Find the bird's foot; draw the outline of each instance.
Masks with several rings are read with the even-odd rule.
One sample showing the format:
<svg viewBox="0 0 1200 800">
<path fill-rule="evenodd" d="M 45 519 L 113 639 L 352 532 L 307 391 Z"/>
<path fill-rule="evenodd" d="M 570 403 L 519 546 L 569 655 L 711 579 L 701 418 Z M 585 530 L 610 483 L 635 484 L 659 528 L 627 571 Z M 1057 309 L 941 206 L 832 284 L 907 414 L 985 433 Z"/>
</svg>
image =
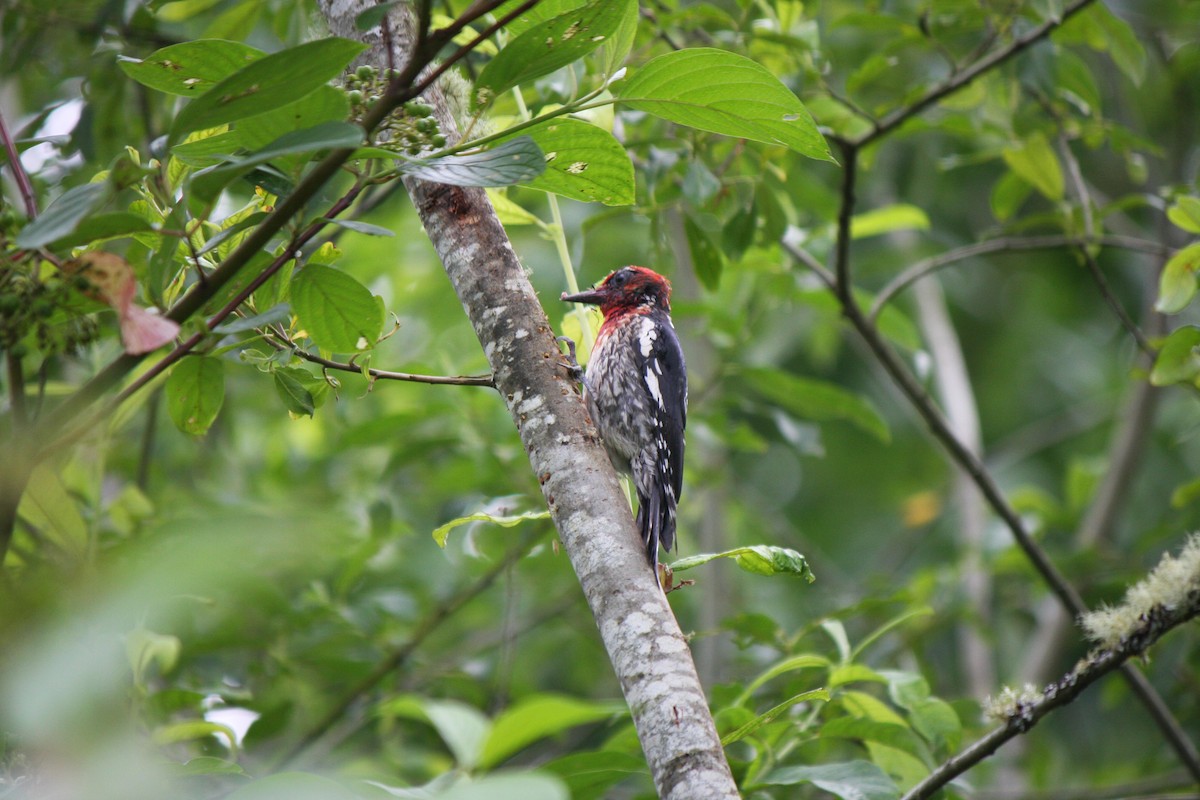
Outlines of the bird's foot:
<svg viewBox="0 0 1200 800">
<path fill-rule="evenodd" d="M 565 345 L 567 349 L 566 356 L 566 360 L 559 363 L 563 366 L 571 377 L 578 382 L 583 383 L 584 370 L 578 363 L 576 356 L 576 344 L 571 338 L 564 336 L 557 336 L 556 341 L 560 346 Z"/>
</svg>

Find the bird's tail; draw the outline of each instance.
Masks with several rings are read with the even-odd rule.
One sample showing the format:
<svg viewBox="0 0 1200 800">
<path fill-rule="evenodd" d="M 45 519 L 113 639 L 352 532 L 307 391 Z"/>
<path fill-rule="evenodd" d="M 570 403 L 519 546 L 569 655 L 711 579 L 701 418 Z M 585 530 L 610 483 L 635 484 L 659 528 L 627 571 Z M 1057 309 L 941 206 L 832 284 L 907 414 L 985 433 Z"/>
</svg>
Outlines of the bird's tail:
<svg viewBox="0 0 1200 800">
<path fill-rule="evenodd" d="M 651 491 L 649 498 L 639 493 L 639 503 L 636 521 L 647 553 L 648 559 L 657 581 L 662 586 L 658 568 L 660 543 L 664 551 L 670 551 L 674 544 L 676 525 L 676 501 L 670 486 L 657 490 Z"/>
</svg>

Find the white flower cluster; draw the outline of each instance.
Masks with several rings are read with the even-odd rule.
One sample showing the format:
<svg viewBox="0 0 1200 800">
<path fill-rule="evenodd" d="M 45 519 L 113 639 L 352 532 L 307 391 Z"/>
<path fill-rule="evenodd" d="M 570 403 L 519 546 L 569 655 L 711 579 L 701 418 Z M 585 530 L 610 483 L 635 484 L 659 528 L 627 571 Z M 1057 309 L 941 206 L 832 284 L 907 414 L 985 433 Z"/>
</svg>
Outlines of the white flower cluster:
<svg viewBox="0 0 1200 800">
<path fill-rule="evenodd" d="M 1018 690 L 1008 686 L 1003 687 L 1002 691 L 997 695 L 986 698 L 983 704 L 983 713 L 988 718 L 1003 722 L 1026 715 L 1029 709 L 1044 699 L 1043 693 L 1030 683 L 1026 683 L 1022 688 Z"/>
<path fill-rule="evenodd" d="M 1116 606 L 1106 606 L 1083 615 L 1079 621 L 1088 637 L 1104 648 L 1115 648 L 1134 634 L 1145 624 L 1156 608 L 1170 611 L 1194 601 L 1200 590 L 1200 534 L 1192 534 L 1177 557 L 1165 553 L 1158 566 L 1141 581 L 1129 589 L 1123 602 Z"/>
</svg>

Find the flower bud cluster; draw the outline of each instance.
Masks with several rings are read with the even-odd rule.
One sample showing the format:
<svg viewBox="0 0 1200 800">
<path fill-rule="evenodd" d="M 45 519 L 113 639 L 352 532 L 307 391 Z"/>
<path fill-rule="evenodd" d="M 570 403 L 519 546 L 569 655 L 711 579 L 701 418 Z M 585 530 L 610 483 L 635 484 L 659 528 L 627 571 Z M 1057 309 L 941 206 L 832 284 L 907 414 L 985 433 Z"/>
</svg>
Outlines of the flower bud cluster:
<svg viewBox="0 0 1200 800">
<path fill-rule="evenodd" d="M 414 100 L 404 104 L 386 119 L 379 129 L 379 138 L 382 145 L 415 156 L 426 150 L 443 148 L 446 144 L 446 138 L 441 132 L 431 106 Z M 388 70 L 382 75 L 373 66 L 362 65 L 346 79 L 346 93 L 351 105 L 352 118 L 360 122 L 368 108 L 378 102 L 386 92 L 388 84 L 395 76 L 395 70 Z"/>
</svg>

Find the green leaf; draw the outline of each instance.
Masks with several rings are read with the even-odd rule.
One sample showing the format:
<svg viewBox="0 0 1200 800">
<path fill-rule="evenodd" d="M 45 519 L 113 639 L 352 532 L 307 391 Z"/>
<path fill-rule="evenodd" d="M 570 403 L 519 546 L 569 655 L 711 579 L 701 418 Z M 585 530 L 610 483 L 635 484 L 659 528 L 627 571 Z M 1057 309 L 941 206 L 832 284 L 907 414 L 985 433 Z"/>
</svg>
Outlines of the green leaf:
<svg viewBox="0 0 1200 800">
<path fill-rule="evenodd" d="M 349 62 L 366 47 L 362 44 L 339 38 L 328 38 L 302 44 L 259 59 L 223 80 L 187 105 L 176 118 L 172 126 L 170 140 L 178 141 L 189 132 L 251 117 L 296 101 L 338 76 Z"/>
<path fill-rule="evenodd" d="M 826 657 L 813 654 L 801 654 L 786 659 L 772 666 L 763 672 L 750 682 L 734 702 L 733 705 L 743 705 L 756 690 L 778 676 L 802 669 L 811 668 L 828 668 L 830 662 Z"/>
<path fill-rule="evenodd" d="M 356 147 L 364 141 L 363 130 L 357 126 L 346 122 L 325 122 L 308 129 L 289 132 L 257 152 L 196 172 L 191 179 L 192 195 L 205 201 L 211 201 L 233 180 L 257 166 L 284 156 L 343 148 L 348 149 Z"/>
<path fill-rule="evenodd" d="M 1115 15 L 1102 4 L 1094 4 L 1086 13 L 1092 14 L 1095 20 L 1103 30 L 1107 49 L 1117 67 L 1136 85 L 1140 86 L 1144 78 L 1147 58 L 1144 47 L 1129 24 Z"/>
<path fill-rule="evenodd" d="M 226 335 L 242 332 L 278 323 L 286 322 L 290 316 L 290 309 L 288 305 L 282 303 L 261 313 L 248 317 L 231 317 L 225 322 L 213 329 L 215 333 Z"/>
<path fill-rule="evenodd" d="M 549 511 L 529 511 L 521 514 L 506 516 L 493 515 L 481 512 L 454 519 L 440 526 L 433 531 L 432 535 L 438 546 L 445 548 L 449 534 L 453 529 L 467 523 L 479 521 L 487 522 L 504 527 L 513 527 L 524 521 L 546 519 L 550 517 Z"/>
<path fill-rule="evenodd" d="M 1040 132 L 1032 135 L 1019 146 L 1005 149 L 1003 153 L 1003 158 L 1013 172 L 1047 198 L 1054 201 L 1061 200 L 1064 194 L 1064 179 L 1059 160 L 1052 147 L 1044 135 Z"/>
<path fill-rule="evenodd" d="M 165 387 L 169 415 L 179 430 L 194 435 L 204 435 L 215 420 L 223 404 L 225 391 L 224 380 L 224 363 L 219 359 L 207 357 L 186 357 L 173 367 Z"/>
<path fill-rule="evenodd" d="M 520 136 L 478 153 L 454 155 L 428 159 L 413 159 L 401 163 L 401 172 L 427 181 L 460 186 L 485 187 L 503 186 L 531 181 L 546 171 L 545 156 L 530 136 Z"/>
<path fill-rule="evenodd" d="M 1197 290 L 1197 273 L 1200 269 L 1200 243 L 1194 243 L 1177 252 L 1169 259 L 1160 276 L 1159 296 L 1155 305 L 1155 310 L 1161 313 L 1172 314 L 1177 313 L 1189 305 Z"/>
<path fill-rule="evenodd" d="M 349 116 L 349 101 L 344 92 L 332 86 L 322 85 L 311 93 L 293 102 L 270 111 L 239 120 L 234 131 L 242 147 L 252 151 L 264 148 L 291 132 L 315 128 L 323 122 L 344 122 Z"/>
<path fill-rule="evenodd" d="M 749 386 L 761 395 L 800 417 L 817 421 L 845 420 L 884 443 L 890 441 L 890 432 L 883 418 L 868 400 L 830 383 L 796 376 L 775 369 L 751 368 L 742 373 Z"/>
<path fill-rule="evenodd" d="M 220 758 L 208 756 L 203 756 L 191 759 L 185 763 L 170 763 L 163 765 L 171 777 L 180 777 L 206 775 L 247 775 L 240 765 Z"/>
<path fill-rule="evenodd" d="M 718 553 L 701 554 L 680 559 L 670 563 L 671 569 L 676 572 L 685 571 L 719 558 L 733 558 L 738 566 L 747 572 L 767 576 L 783 574 L 803 577 L 811 584 L 815 579 L 803 555 L 794 550 L 775 546 L 755 545 L 736 548 Z"/>
<path fill-rule="evenodd" d="M 118 65 L 127 75 L 145 86 L 167 93 L 198 98 L 221 81 L 263 57 L 263 51 L 241 43 L 216 39 L 206 39 L 172 45 L 161 49 L 141 60 L 125 57 L 119 58 Z"/>
<path fill-rule="evenodd" d="M 73 232 L 49 244 L 50 248 L 56 250 L 64 250 L 109 239 L 125 237 L 135 233 L 153 231 L 154 227 L 146 218 L 138 214 L 127 212 L 113 212 L 93 215 L 85 218 L 77 226 Z"/>
<path fill-rule="evenodd" d="M 88 183 L 67 190 L 52 203 L 37 217 L 20 231 L 15 240 L 16 247 L 23 249 L 32 249 L 44 246 L 73 234 L 88 215 L 102 204 L 109 197 L 109 186 L 105 183 Z"/>
<path fill-rule="evenodd" d="M 626 15 L 629 0 L 595 0 L 589 4 L 536 24 L 516 37 L 485 65 L 476 83 L 477 97 L 482 105 L 511 88 L 561 68 L 592 52 L 616 32 Z"/>
<path fill-rule="evenodd" d="M 476 781 L 457 783 L 449 790 L 436 796 L 437 800 L 569 800 L 570 796 L 565 786 L 557 777 L 531 772 L 488 775 Z"/>
<path fill-rule="evenodd" d="M 1168 210 L 1168 217 L 1173 224 L 1186 231 L 1193 233 L 1200 233 L 1200 199 L 1189 196 L 1180 196 Z"/>
<path fill-rule="evenodd" d="M 796 96 L 762 65 L 742 56 L 712 48 L 689 48 L 662 55 L 650 61 L 617 88 L 617 100 L 633 108 L 700 130 L 772 144 L 781 144 L 809 158 L 833 161 L 828 146 L 806 108 Z"/>
<path fill-rule="evenodd" d="M 43 462 L 33 470 L 25 493 L 21 496 L 18 509 L 19 517 L 37 528 L 55 545 L 73 558 L 81 557 L 87 552 L 88 538 L 88 527 L 79 510 L 78 503 L 70 494 L 57 473 Z"/>
<path fill-rule="evenodd" d="M 690 214 L 685 214 L 684 219 L 685 234 L 697 278 L 704 287 L 710 291 L 717 291 L 720 280 L 725 264 L 724 254 L 705 229 L 698 225 Z"/>
<path fill-rule="evenodd" d="M 629 753 L 613 750 L 602 750 L 593 752 L 576 753 L 559 758 L 542 765 L 541 770 L 558 775 L 565 782 L 573 798 L 596 798 L 605 796 L 606 789 L 634 775 L 649 775 L 645 760 Z"/>
<path fill-rule="evenodd" d="M 997 181 L 993 188 L 989 198 L 992 212 L 998 222 L 1004 222 L 1012 218 L 1031 194 L 1032 186 L 1014 172 L 1006 171 Z"/>
<path fill-rule="evenodd" d="M 491 722 L 478 710 L 464 703 L 444 700 L 425 700 L 424 705 L 430 720 L 455 757 L 457 764 L 465 770 L 473 770 L 478 763 L 484 744 L 492 727 Z"/>
<path fill-rule="evenodd" d="M 1172 508 L 1178 509 L 1183 508 L 1191 504 L 1200 498 L 1200 476 L 1192 480 L 1178 486 L 1173 490 L 1170 502 Z"/>
<path fill-rule="evenodd" d="M 486 768 L 493 767 L 534 742 L 578 726 L 613 718 L 627 712 L 624 704 L 587 702 L 564 696 L 541 694 L 520 701 L 497 717 L 484 745 L 480 765 Z"/>
<path fill-rule="evenodd" d="M 877 766 L 870 762 L 861 760 L 814 766 L 794 766 L 778 768 L 761 778 L 759 782 L 772 785 L 793 785 L 806 782 L 845 800 L 895 800 L 901 795 L 893 781 Z"/>
<path fill-rule="evenodd" d="M 635 41 L 639 18 L 639 5 L 637 0 L 614 0 L 614 6 L 619 2 L 623 4 L 622 16 L 615 31 L 604 44 L 603 55 L 604 75 L 612 75 L 622 65 L 632 48 Z"/>
<path fill-rule="evenodd" d="M 384 18 L 391 9 L 399 5 L 399 0 L 390 0 L 387 2 L 380 2 L 360 13 L 355 19 L 355 29 L 361 31 L 367 31 L 382 24 Z"/>
<path fill-rule="evenodd" d="M 860 239 L 902 230 L 927 230 L 930 226 L 930 222 L 924 210 L 916 206 L 900 203 L 855 215 L 851 221 L 851 239 Z"/>
<path fill-rule="evenodd" d="M 527 130 L 523 133 L 531 138 L 543 154 L 546 166 L 545 171 L 527 183 L 528 187 L 586 202 L 600 202 L 609 206 L 629 205 L 634 202 L 635 181 L 633 166 L 623 146 L 609 132 L 582 120 L 557 118 Z"/>
<path fill-rule="evenodd" d="M 1164 386 L 1176 383 L 1195 383 L 1200 375 L 1200 327 L 1190 326 L 1181 327 L 1170 334 L 1161 347 L 1150 375 L 1150 383 L 1156 386 Z"/>
<path fill-rule="evenodd" d="M 281 368 L 273 371 L 273 378 L 276 391 L 290 413 L 297 416 L 307 416 L 312 417 L 315 412 L 316 404 L 315 398 L 306 385 L 306 378 L 310 377 L 306 370 L 298 368 Z M 297 373 L 304 373 L 303 377 Z"/>
<path fill-rule="evenodd" d="M 381 333 L 385 316 L 369 291 L 350 275 L 330 267 L 310 263 L 296 274 L 291 284 L 291 300 L 293 309 L 310 338 L 321 348 L 340 353 L 357 353 L 373 348 Z"/>
<path fill-rule="evenodd" d="M 360 233 L 367 235 L 385 237 L 395 237 L 394 231 L 384 227 L 358 221 L 334 218 L 320 217 L 320 221 Z"/>
<path fill-rule="evenodd" d="M 831 699 L 829 693 L 826 689 L 814 689 L 793 696 L 762 714 L 749 721 L 720 739 L 722 746 L 728 746 L 750 735 L 763 726 L 773 721 L 781 714 L 789 708 L 799 703 L 814 700 L 821 700 L 827 702 Z"/>
<path fill-rule="evenodd" d="M 867 742 L 875 742 L 907 753 L 928 765 L 931 760 L 928 749 L 922 740 L 906 725 L 845 716 L 841 716 L 831 720 L 821 727 L 817 734 L 818 738 L 832 738 L 851 739 Z"/>
<path fill-rule="evenodd" d="M 225 796 L 225 800 L 360 800 L 358 796 L 334 781 L 319 775 L 296 772 L 286 772 L 272 775 L 254 781 L 237 789 Z"/>
</svg>

